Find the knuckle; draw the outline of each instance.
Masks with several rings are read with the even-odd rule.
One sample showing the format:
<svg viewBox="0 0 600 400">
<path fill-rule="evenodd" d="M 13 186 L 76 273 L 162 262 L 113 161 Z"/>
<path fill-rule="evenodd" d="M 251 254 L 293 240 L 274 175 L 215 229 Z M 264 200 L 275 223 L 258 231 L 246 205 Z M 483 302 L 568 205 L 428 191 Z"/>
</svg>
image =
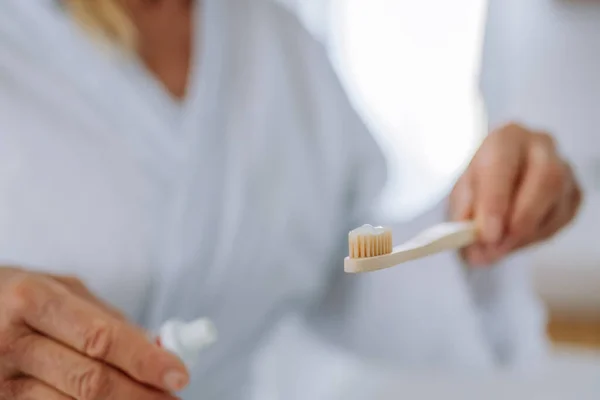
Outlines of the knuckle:
<svg viewBox="0 0 600 400">
<path fill-rule="evenodd" d="M 498 129 L 494 130 L 490 135 L 492 137 L 496 137 L 500 136 L 507 137 L 511 137 L 518 136 L 523 134 L 523 132 L 528 132 L 523 126 L 522 124 L 515 121 L 510 122 L 503 125 Z"/>
<path fill-rule="evenodd" d="M 5 363 L 10 363 L 14 356 L 15 350 L 15 345 L 13 340 L 6 335 L 0 335 L 0 361 L 2 365 L 7 364 Z"/>
<path fill-rule="evenodd" d="M 566 171 L 563 165 L 554 162 L 550 162 L 546 164 L 544 169 L 543 182 L 544 187 L 550 191 L 556 192 L 562 190 L 565 184 L 566 180 Z"/>
<path fill-rule="evenodd" d="M 486 197 L 482 198 L 482 208 L 484 212 L 490 215 L 504 215 L 508 207 L 508 198 L 502 194 L 498 193 L 488 193 Z"/>
<path fill-rule="evenodd" d="M 94 359 L 105 360 L 111 352 L 114 342 L 115 335 L 113 326 L 106 321 L 101 320 L 94 323 L 92 327 L 90 327 L 84 335 L 83 352 Z"/>
<path fill-rule="evenodd" d="M 81 280 L 75 276 L 66 276 L 61 279 L 64 285 L 70 288 L 81 289 L 85 288 L 85 285 L 82 280 Z"/>
<path fill-rule="evenodd" d="M 503 128 L 506 131 L 520 131 L 524 130 L 523 125 L 520 123 L 516 121 L 511 121 L 507 123 L 506 123 Z"/>
<path fill-rule="evenodd" d="M 15 351 L 15 334 L 11 326 L 7 324 L 7 325 L 0 327 L 0 364 L 5 364 L 13 359 Z"/>
<path fill-rule="evenodd" d="M 549 148 L 538 141 L 535 141 L 528 149 L 528 162 L 535 167 L 544 169 L 548 164 L 555 162 L 555 158 L 552 151 Z"/>
<path fill-rule="evenodd" d="M 32 275 L 23 273 L 24 274 L 18 274 L 9 281 L 2 295 L 2 300 L 3 306 L 11 315 L 21 315 L 32 307 L 32 300 L 39 283 L 38 279 Z"/>
<path fill-rule="evenodd" d="M 534 230 L 535 224 L 534 218 L 530 215 L 525 215 L 520 218 L 512 223 L 509 229 L 509 235 L 514 238 L 520 240 L 528 238 Z"/>
<path fill-rule="evenodd" d="M 550 148 L 555 149 L 557 146 L 557 144 L 554 136 L 549 133 L 545 132 L 536 132 L 534 138 L 538 141 L 544 145 Z"/>
<path fill-rule="evenodd" d="M 14 364 L 18 363 L 23 354 L 29 350 L 28 346 L 23 348 L 22 344 L 30 340 L 31 335 L 31 331 L 24 326 L 14 326 L 9 323 L 0 327 L 0 368 L 12 367 Z"/>
<path fill-rule="evenodd" d="M 64 303 L 64 299 L 60 296 L 49 296 L 35 309 L 36 315 L 40 320 L 56 320 Z"/>
<path fill-rule="evenodd" d="M 88 400 L 109 399 L 112 389 L 112 377 L 108 367 L 101 364 L 91 364 L 89 367 L 76 371 L 71 378 L 71 383 L 73 386 L 78 398 L 82 400 Z"/>
<path fill-rule="evenodd" d="M 36 342 L 33 333 L 27 333 L 20 336 L 11 338 L 7 342 L 4 351 L 4 364 L 18 369 L 29 360 L 35 360 Z"/>
<path fill-rule="evenodd" d="M 27 400 L 32 399 L 31 395 L 34 390 L 35 386 L 34 381 L 27 379 L 17 379 L 15 380 L 6 380 L 0 383 L 0 399 L 12 400 L 27 399 Z"/>
</svg>

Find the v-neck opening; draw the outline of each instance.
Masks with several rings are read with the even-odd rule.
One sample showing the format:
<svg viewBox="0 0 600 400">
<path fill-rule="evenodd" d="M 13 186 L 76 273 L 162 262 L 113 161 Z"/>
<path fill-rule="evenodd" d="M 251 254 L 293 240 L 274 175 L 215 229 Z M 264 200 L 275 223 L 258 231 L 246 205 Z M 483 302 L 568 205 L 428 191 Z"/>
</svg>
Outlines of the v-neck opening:
<svg viewBox="0 0 600 400">
<path fill-rule="evenodd" d="M 152 73 L 142 61 L 137 57 L 131 59 L 132 76 L 138 76 L 139 85 L 135 88 L 150 95 L 142 97 L 150 100 L 155 108 L 161 113 L 167 112 L 170 122 L 183 122 L 188 109 L 195 103 L 199 97 L 210 96 L 210 87 L 216 84 L 219 69 L 214 66 L 220 63 L 220 46 L 218 46 L 220 36 L 215 30 L 218 26 L 215 13 L 219 11 L 213 9 L 215 2 L 204 0 L 194 6 L 192 18 L 194 27 L 192 32 L 190 65 L 188 72 L 186 92 L 182 98 L 175 97 L 156 75 Z"/>
<path fill-rule="evenodd" d="M 149 70 L 132 56 L 122 55 L 120 51 L 99 45 L 94 38 L 85 35 L 73 20 L 66 15 L 64 10 L 57 6 L 57 0 L 50 0 L 42 5 L 15 1 L 15 5 L 34 27 L 31 31 L 40 36 L 31 38 L 42 42 L 36 49 L 35 57 L 49 61 L 49 67 L 73 83 L 73 89 L 93 103 L 100 117 L 110 119 L 115 130 L 125 133 L 135 147 L 141 147 L 145 158 L 156 157 L 155 149 L 161 149 L 163 158 L 180 160 L 189 159 L 191 149 L 207 136 L 201 130 L 211 119 L 219 105 L 225 54 L 224 48 L 229 36 L 223 0 L 198 0 L 203 2 L 194 9 L 195 27 L 193 37 L 192 69 L 190 73 L 188 93 L 182 102 L 175 102 Z M 52 44 L 63 39 L 70 47 L 63 57 L 55 56 Z M 114 97 L 92 95 L 102 90 L 109 90 Z"/>
</svg>

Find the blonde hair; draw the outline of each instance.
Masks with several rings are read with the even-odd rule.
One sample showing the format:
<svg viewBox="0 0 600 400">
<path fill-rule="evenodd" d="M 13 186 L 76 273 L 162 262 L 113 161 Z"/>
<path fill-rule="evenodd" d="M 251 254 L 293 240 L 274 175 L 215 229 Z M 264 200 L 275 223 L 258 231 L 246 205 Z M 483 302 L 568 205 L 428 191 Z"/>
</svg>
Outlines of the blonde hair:
<svg viewBox="0 0 600 400">
<path fill-rule="evenodd" d="M 100 35 L 104 38 L 109 40 L 122 47 L 129 49 L 135 48 L 137 40 L 137 32 L 127 12 L 119 0 L 63 0 L 67 9 L 75 21 L 85 29 L 96 35 Z"/>
</svg>

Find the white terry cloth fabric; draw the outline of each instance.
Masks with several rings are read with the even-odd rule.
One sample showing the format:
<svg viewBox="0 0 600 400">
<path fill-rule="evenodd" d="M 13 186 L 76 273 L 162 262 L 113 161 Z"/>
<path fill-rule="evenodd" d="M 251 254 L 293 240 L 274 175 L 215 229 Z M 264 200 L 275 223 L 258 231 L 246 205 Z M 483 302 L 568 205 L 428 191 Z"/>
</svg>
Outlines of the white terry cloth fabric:
<svg viewBox="0 0 600 400">
<path fill-rule="evenodd" d="M 184 399 L 243 399 L 246 379 L 256 349 L 284 314 L 306 315 L 322 336 L 367 356 L 389 356 L 399 363 L 490 366 L 495 354 L 514 361 L 539 352 L 543 341 L 541 311 L 530 289 L 527 269 L 514 262 L 466 278 L 454 257 L 442 255 L 396 271 L 355 279 L 342 275 L 347 230 L 368 221 L 367 213 L 386 176 L 379 150 L 347 100 L 321 48 L 289 13 L 269 2 L 258 0 L 206 0 L 198 10 L 199 27 L 195 63 L 188 98 L 176 103 L 156 80 L 135 61 L 107 52 L 90 40 L 66 17 L 58 1 L 3 0 L 0 5 L 0 261 L 16 266 L 79 276 L 103 298 L 125 311 L 135 321 L 154 330 L 168 318 L 212 317 L 220 331 L 220 341 L 204 355 L 193 372 L 193 382 Z M 441 211 L 425 222 L 432 223 L 444 218 Z M 415 225 L 408 225 L 403 233 L 414 234 Z M 471 296 L 470 282 L 480 295 Z"/>
</svg>

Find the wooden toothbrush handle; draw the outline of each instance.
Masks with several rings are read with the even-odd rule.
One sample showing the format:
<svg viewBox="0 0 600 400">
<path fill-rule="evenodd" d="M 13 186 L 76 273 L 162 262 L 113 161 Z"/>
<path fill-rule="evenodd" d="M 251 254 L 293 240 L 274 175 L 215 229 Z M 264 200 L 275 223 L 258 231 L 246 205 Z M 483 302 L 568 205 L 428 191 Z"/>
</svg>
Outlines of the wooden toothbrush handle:
<svg viewBox="0 0 600 400">
<path fill-rule="evenodd" d="M 446 250 L 459 249 L 473 244 L 477 238 L 477 231 L 475 223 L 471 221 L 465 222 L 446 222 L 432 227 L 426 230 L 407 242 L 394 248 L 394 253 L 404 251 L 421 248 L 425 252 L 431 251 L 436 252 Z"/>
</svg>

